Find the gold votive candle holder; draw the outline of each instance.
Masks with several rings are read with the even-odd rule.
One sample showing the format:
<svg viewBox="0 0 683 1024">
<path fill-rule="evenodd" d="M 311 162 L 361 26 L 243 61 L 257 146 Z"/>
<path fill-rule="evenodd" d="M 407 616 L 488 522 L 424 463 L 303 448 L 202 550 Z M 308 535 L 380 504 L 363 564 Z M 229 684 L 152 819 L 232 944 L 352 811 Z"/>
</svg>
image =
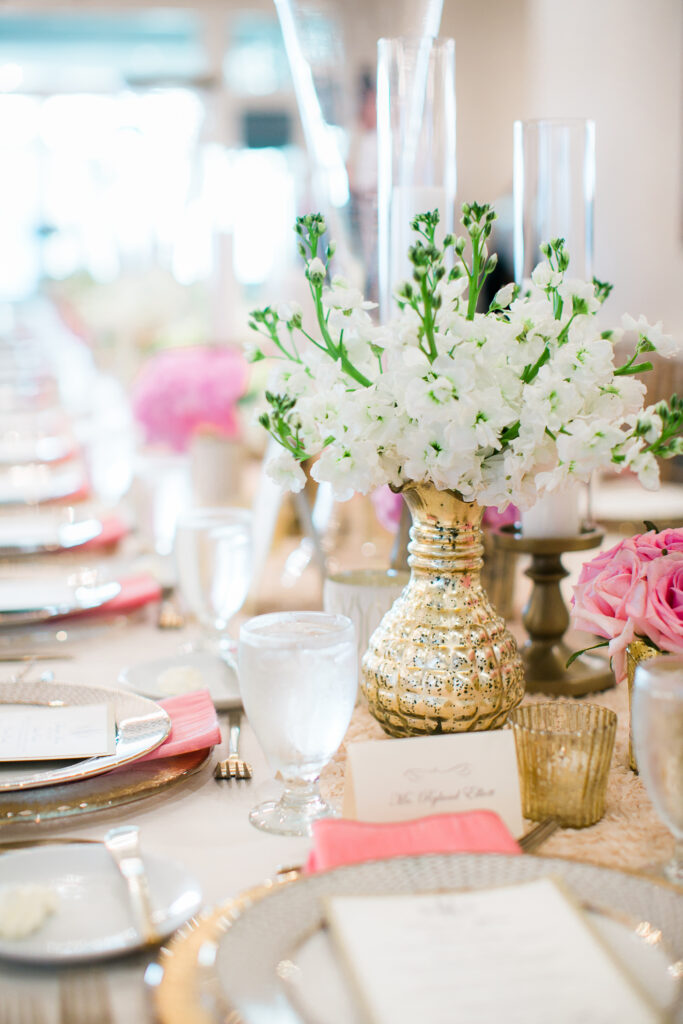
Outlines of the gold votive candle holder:
<svg viewBox="0 0 683 1024">
<path fill-rule="evenodd" d="M 604 813 L 607 783 L 616 734 L 617 716 L 613 711 L 593 704 L 580 704 L 548 702 L 521 706 L 512 711 L 508 719 L 514 731 L 524 817 L 537 821 L 553 815 L 563 827 L 582 828 L 598 822 Z"/>
</svg>

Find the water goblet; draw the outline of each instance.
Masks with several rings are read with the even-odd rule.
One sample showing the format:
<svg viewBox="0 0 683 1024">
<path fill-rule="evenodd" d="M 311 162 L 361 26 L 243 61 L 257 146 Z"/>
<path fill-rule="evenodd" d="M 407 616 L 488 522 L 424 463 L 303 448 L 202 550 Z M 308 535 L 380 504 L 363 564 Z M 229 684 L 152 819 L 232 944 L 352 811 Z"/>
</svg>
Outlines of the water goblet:
<svg viewBox="0 0 683 1024">
<path fill-rule="evenodd" d="M 227 634 L 227 628 L 230 621 L 243 604 L 248 592 L 251 576 L 251 514 L 244 509 L 230 508 L 209 508 L 190 511 L 180 517 L 176 531 L 175 552 L 179 587 L 184 604 L 197 619 L 204 633 L 203 641 L 197 646 L 213 651 L 232 663 L 231 642 Z"/>
<path fill-rule="evenodd" d="M 281 612 L 257 616 L 241 626 L 239 645 L 239 681 L 245 712 L 272 769 L 281 775 L 285 788 L 279 800 L 262 803 L 250 812 L 251 824 L 265 831 L 283 835 L 310 835 L 312 821 L 336 813 L 320 796 L 318 785 L 319 774 L 341 744 L 350 720 L 356 699 L 358 668 L 354 625 L 347 616 L 318 612 Z"/>
<path fill-rule="evenodd" d="M 675 884 L 683 885 L 683 656 L 665 655 L 639 663 L 635 673 L 632 710 L 634 743 L 639 772 L 657 813 L 673 834 L 675 842 L 673 858 L 661 868 L 665 876 Z"/>
</svg>

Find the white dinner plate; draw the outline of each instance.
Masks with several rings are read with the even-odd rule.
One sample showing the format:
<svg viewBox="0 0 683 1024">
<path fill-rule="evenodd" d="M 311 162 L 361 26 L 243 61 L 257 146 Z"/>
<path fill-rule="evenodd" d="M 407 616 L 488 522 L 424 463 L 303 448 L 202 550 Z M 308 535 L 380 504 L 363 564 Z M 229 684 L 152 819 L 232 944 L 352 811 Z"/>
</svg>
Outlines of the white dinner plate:
<svg viewBox="0 0 683 1024">
<path fill-rule="evenodd" d="M 153 699 L 158 699 L 198 689 L 208 689 L 217 710 L 228 710 L 242 705 L 236 671 L 221 658 L 209 652 L 190 652 L 126 667 L 121 672 L 118 679 L 119 684 L 132 691 Z"/>
<path fill-rule="evenodd" d="M 290 885 L 283 885 L 235 917 L 214 948 L 213 981 L 223 994 L 219 1014 L 234 1010 L 244 1024 L 256 1024 L 266 1019 L 321 1024 L 355 1024 L 359 1017 L 337 958 L 323 931 L 324 899 L 335 895 L 394 894 L 481 889 L 522 882 L 549 875 L 560 877 L 595 921 L 613 953 L 634 979 L 644 986 L 663 1011 L 673 1009 L 681 985 L 673 975 L 683 959 L 683 893 L 638 876 L 567 860 L 526 856 L 460 854 L 424 856 L 369 862 L 301 878 Z M 202 962 L 206 966 L 211 948 L 202 949 Z"/>
<path fill-rule="evenodd" d="M 5 853 L 0 858 L 0 886 L 14 886 L 29 883 L 48 886 L 56 892 L 58 898 L 56 910 L 35 932 L 20 939 L 10 939 L 0 936 L 0 957 L 27 962 L 54 962 L 94 960 L 110 957 L 140 948 L 143 944 L 134 924 L 127 887 L 111 856 L 102 844 L 75 843 L 29 848 Z M 143 854 L 148 877 L 154 923 L 161 938 L 166 938 L 198 910 L 201 904 L 201 891 L 198 883 L 180 864 Z"/>
<path fill-rule="evenodd" d="M 57 617 L 101 607 L 120 593 L 121 583 L 114 581 L 88 583 L 56 580 L 22 579 L 0 579 L 0 627 L 12 627 L 28 623 L 42 622 Z"/>
<path fill-rule="evenodd" d="M 46 465 L 29 464 L 24 466 L 15 466 L 0 472 L 0 505 L 34 504 L 64 499 L 80 493 L 86 485 L 83 467 L 77 460 L 74 464 L 69 462 L 53 467 Z"/>
<path fill-rule="evenodd" d="M 68 521 L 62 512 L 44 512 L 19 513 L 0 519 L 0 556 L 5 557 L 62 551 L 80 546 L 99 536 L 102 531 L 102 523 L 98 519 L 88 518 L 72 522 Z"/>
<path fill-rule="evenodd" d="M 0 684 L 0 715 L 3 705 L 29 704 L 33 705 L 64 706 L 109 703 L 113 704 L 116 727 L 116 748 L 114 754 L 70 761 L 0 762 L 0 792 L 15 791 L 75 781 L 104 773 L 139 758 L 159 746 L 169 734 L 171 725 L 169 715 L 151 700 L 126 691 L 66 683 L 33 682 L 19 680 Z"/>
<path fill-rule="evenodd" d="M 29 463 L 50 463 L 65 459 L 73 452 L 74 442 L 68 435 L 44 436 L 22 436 L 17 432 L 9 432 L 0 438 L 0 465 L 6 466 L 15 465 L 25 465 Z"/>
</svg>

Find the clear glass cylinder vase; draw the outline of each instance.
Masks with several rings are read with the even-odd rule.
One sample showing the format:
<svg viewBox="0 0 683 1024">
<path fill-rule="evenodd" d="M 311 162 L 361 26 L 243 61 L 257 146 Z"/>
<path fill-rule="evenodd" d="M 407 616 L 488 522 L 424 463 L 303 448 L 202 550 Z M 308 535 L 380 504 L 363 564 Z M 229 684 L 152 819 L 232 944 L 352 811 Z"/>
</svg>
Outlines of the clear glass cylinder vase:
<svg viewBox="0 0 683 1024">
<path fill-rule="evenodd" d="M 409 224 L 414 215 L 438 208 L 441 216 L 441 236 L 453 230 L 456 180 L 455 44 L 453 40 L 423 36 L 379 39 L 378 46 L 377 103 L 378 180 L 378 255 L 380 315 L 384 320 L 393 312 L 393 290 L 398 283 L 410 276 L 411 270 L 406 251 L 414 239 Z"/>
<path fill-rule="evenodd" d="M 514 251 L 515 279 L 520 284 L 530 276 L 533 269 L 541 259 L 540 244 L 555 238 L 564 238 L 570 255 L 569 275 L 590 280 L 593 274 L 594 195 L 595 191 L 595 125 L 592 120 L 566 119 L 516 121 L 514 127 Z"/>
</svg>

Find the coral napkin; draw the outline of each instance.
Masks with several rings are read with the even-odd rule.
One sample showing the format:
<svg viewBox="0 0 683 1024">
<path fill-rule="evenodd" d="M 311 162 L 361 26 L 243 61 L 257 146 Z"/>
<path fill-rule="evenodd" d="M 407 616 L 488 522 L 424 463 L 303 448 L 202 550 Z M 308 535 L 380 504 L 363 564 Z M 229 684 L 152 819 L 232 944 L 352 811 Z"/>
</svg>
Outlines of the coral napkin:
<svg viewBox="0 0 683 1024">
<path fill-rule="evenodd" d="M 120 579 L 121 590 L 114 598 L 98 607 L 71 613 L 63 618 L 78 619 L 102 616 L 104 617 L 127 614 L 138 609 L 149 603 L 160 600 L 161 594 L 161 589 L 155 578 L 146 574 Z"/>
<path fill-rule="evenodd" d="M 214 704 L 208 690 L 200 690 L 167 698 L 158 702 L 171 718 L 171 730 L 166 740 L 157 748 L 138 760 L 144 761 L 175 756 L 213 746 L 220 742 L 221 736 Z"/>
<path fill-rule="evenodd" d="M 88 550 L 113 545 L 117 543 L 125 536 L 128 531 L 126 523 L 120 518 L 114 515 L 106 517 L 101 520 L 102 529 L 100 534 L 76 548 L 68 549 L 72 551 L 79 550 Z"/>
<path fill-rule="evenodd" d="M 313 846 L 306 865 L 306 871 L 312 873 L 368 860 L 433 853 L 521 853 L 520 847 L 497 814 L 487 810 L 476 810 L 468 812 L 434 815 L 396 823 L 371 823 L 340 819 L 321 819 L 313 823 Z"/>
</svg>

